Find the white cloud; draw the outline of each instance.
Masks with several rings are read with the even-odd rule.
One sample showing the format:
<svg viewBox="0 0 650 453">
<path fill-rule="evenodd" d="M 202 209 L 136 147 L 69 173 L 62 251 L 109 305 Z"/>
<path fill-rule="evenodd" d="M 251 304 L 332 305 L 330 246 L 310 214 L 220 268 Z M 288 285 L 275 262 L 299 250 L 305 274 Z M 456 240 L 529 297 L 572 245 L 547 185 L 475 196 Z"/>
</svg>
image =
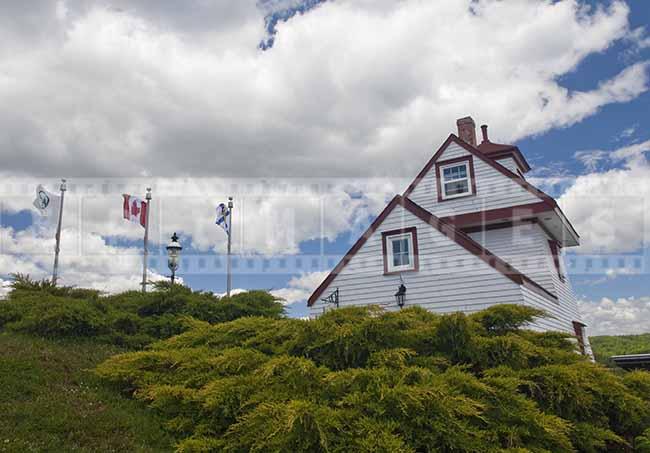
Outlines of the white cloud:
<svg viewBox="0 0 650 453">
<path fill-rule="evenodd" d="M 580 252 L 632 252 L 649 245 L 650 229 L 650 163 L 645 155 L 650 149 L 650 141 L 628 146 L 610 152 L 606 155 L 613 163 L 622 163 L 624 167 L 601 172 L 593 172 L 577 177 L 574 182 L 559 199 L 559 203 L 581 236 Z"/>
<path fill-rule="evenodd" d="M 602 150 L 590 150 L 586 151 L 579 151 L 574 154 L 574 158 L 578 160 L 584 165 L 587 170 L 592 172 L 596 170 L 599 164 L 603 161 L 607 159 L 608 153 Z"/>
<path fill-rule="evenodd" d="M 643 164 L 645 161 L 645 157 L 643 153 L 650 152 L 650 140 L 641 143 L 629 145 L 612 152 L 612 158 L 615 160 L 622 160 L 629 161 L 628 168 L 630 168 L 635 164 Z"/>
<path fill-rule="evenodd" d="M 387 200 L 406 186 L 406 180 L 378 179 L 302 179 L 288 178 L 223 180 L 215 178 L 167 179 L 160 178 L 112 180 L 111 179 L 69 179 L 64 212 L 64 226 L 102 237 L 118 236 L 141 241 L 144 230 L 138 225 L 122 220 L 122 191 L 143 197 L 147 184 L 154 188 L 150 216 L 150 239 L 152 243 L 167 243 L 172 232 L 178 232 L 184 245 L 204 250 L 225 251 L 226 236 L 222 229 L 215 225 L 216 205 L 234 194 L 233 249 L 236 253 L 284 254 L 298 252 L 300 243 L 307 240 L 324 238 L 332 241 L 343 232 L 356 229 L 383 208 Z M 41 180 L 34 178 L 7 178 L 5 187 L 10 187 L 12 191 L 0 191 L 3 211 L 10 212 L 29 210 L 36 213 L 31 204 L 34 197 L 33 190 Z M 72 235 L 72 241 L 84 247 L 82 236 Z M 46 186 L 54 190 L 58 184 L 51 183 Z M 48 236 L 54 236 L 51 228 Z"/>
<path fill-rule="evenodd" d="M 453 126 L 453 120 L 468 113 L 491 124 L 495 140 L 509 141 L 578 122 L 609 103 L 629 101 L 648 89 L 647 63 L 634 64 L 588 91 L 569 91 L 558 84 L 559 77 L 574 70 L 587 55 L 603 51 L 628 35 L 628 6 L 616 0 L 610 6 L 589 9 L 575 1 L 476 2 L 452 0 L 432 2 L 348 1 L 331 2 L 279 25 L 274 48 L 264 53 L 256 48 L 264 34 L 262 14 L 253 1 L 195 2 L 189 8 L 174 8 L 165 3 L 115 1 L 112 9 L 95 2 L 65 2 L 65 13 L 46 2 L 31 8 L 13 7 L 12 21 L 26 26 L 7 26 L 3 32 L 4 51 L 0 53 L 0 118 L 6 132 L 0 141 L 5 171 L 24 174 L 129 175 L 315 175 L 413 175 Z M 26 33 L 35 16 L 44 29 Z"/>
<path fill-rule="evenodd" d="M 247 292 L 249 290 L 239 288 L 235 288 L 231 290 L 231 296 Z M 212 293 L 216 296 L 221 298 L 226 296 L 227 292 L 222 292 L 224 293 Z"/>
<path fill-rule="evenodd" d="M 489 122 L 495 141 L 509 141 L 578 122 L 609 103 L 629 101 L 648 89 L 648 63 L 632 64 L 613 77 L 582 91 L 568 91 L 557 82 L 586 58 L 629 36 L 628 7 L 619 0 L 604 8 L 589 9 L 574 1 L 473 2 L 452 0 L 432 2 L 351 0 L 331 2 L 279 25 L 274 48 L 264 53 L 256 48 L 264 33 L 262 16 L 254 1 L 193 2 L 185 9 L 167 3 L 115 0 L 109 9 L 102 2 L 42 1 L 25 5 L 9 2 L 10 13 L 0 16 L 0 118 L 5 132 L 0 138 L 3 184 L 14 184 L 8 176 L 25 175 L 15 184 L 31 188 L 20 194 L 8 191 L 1 201 L 10 213 L 31 205 L 34 176 L 77 175 L 95 179 L 75 178 L 80 191 L 67 194 L 64 247 L 74 247 L 74 254 L 66 253 L 69 282 L 117 288 L 136 284 L 123 276 L 138 274 L 139 260 L 136 250 L 108 245 L 107 236 L 141 239 L 142 229 L 121 219 L 120 193 L 97 190 L 105 177 L 151 175 L 146 179 L 124 180 L 126 193 L 143 194 L 145 186 L 154 185 L 152 242 L 165 243 L 174 230 L 198 249 L 224 250 L 224 233 L 214 225 L 214 205 L 233 192 L 218 188 L 224 176 L 268 176 L 273 185 L 297 176 L 309 186 L 319 174 L 331 177 L 326 198 L 307 192 L 292 193 L 275 186 L 252 195 L 242 182 L 236 198 L 234 251 L 246 253 L 295 253 L 301 241 L 323 237 L 332 240 L 345 231 L 357 229 L 385 205 L 386 198 L 406 188 L 403 180 L 387 182 L 374 190 L 360 190 L 350 176 L 414 176 L 438 145 L 454 128 L 454 119 L 471 113 L 479 122 Z M 1 256 L 7 267 L 48 275 L 51 257 L 25 256 L 23 249 L 51 250 L 51 239 L 32 244 L 19 233 L 10 232 L 14 250 Z M 132 254 L 122 275 L 111 281 L 101 278 L 115 256 Z M 590 214 L 576 207 L 577 216 L 588 222 Z M 639 241 L 632 228 L 623 240 Z M 297 301 L 299 284 L 288 297 Z M 84 183 L 95 186 L 85 195 Z"/>
<path fill-rule="evenodd" d="M 628 139 L 633 136 L 636 132 L 638 128 L 638 123 L 624 129 L 615 137 L 614 141 L 619 141 L 623 139 Z"/>
<path fill-rule="evenodd" d="M 61 251 L 59 265 L 59 283 L 68 286 L 80 286 L 110 293 L 141 288 L 142 264 L 141 249 L 109 246 L 100 236 L 70 228 L 62 230 Z M 54 252 L 54 237 L 34 228 L 15 232 L 12 228 L 0 228 L 0 244 L 2 245 L 0 257 L 0 268 L 4 274 L 13 273 L 29 274 L 33 279 L 51 278 Z M 148 277 L 151 282 L 167 278 L 150 269 Z"/>
<path fill-rule="evenodd" d="M 297 253 L 301 242 L 311 239 L 334 239 L 343 232 L 359 230 L 385 206 L 387 196 L 391 196 L 406 185 L 405 181 L 379 180 L 297 180 L 293 179 L 245 180 L 194 179 L 189 180 L 150 179 L 154 184 L 154 196 L 151 213 L 150 246 L 152 250 L 158 245 L 167 243 L 172 232 L 178 231 L 186 256 L 192 246 L 202 251 L 226 252 L 226 235 L 215 223 L 215 204 L 227 198 L 220 187 L 238 185 L 245 194 L 234 198 L 233 253 L 247 255 L 271 255 Z M 140 280 L 143 228 L 122 218 L 121 183 L 125 192 L 141 194 L 145 187 L 142 180 L 123 180 L 70 179 L 65 200 L 61 260 L 61 283 L 95 288 L 110 292 L 137 288 Z M 18 232 L 8 227 L 0 231 L 0 268 L 4 273 L 19 272 L 41 278 L 50 276 L 54 249 L 54 225 L 38 224 Z M 30 209 L 37 216 L 31 205 L 34 187 L 43 180 L 32 178 L 8 178 L 2 200 L 4 211 L 10 213 Z M 130 246 L 115 240 L 117 236 L 128 239 Z M 52 191 L 58 186 L 54 181 L 45 181 Z M 153 279 L 165 278 L 154 274 Z"/>
<path fill-rule="evenodd" d="M 590 336 L 601 335 L 612 335 L 635 334 L 646 333 L 650 331 L 650 297 L 646 297 L 632 298 L 620 298 L 615 300 L 607 298 L 603 298 L 599 301 L 579 301 L 579 308 L 585 322 L 588 326 L 588 332 Z"/>
<path fill-rule="evenodd" d="M 288 283 L 288 287 L 270 291 L 275 296 L 281 298 L 285 305 L 289 305 L 298 302 L 305 302 L 320 283 L 326 278 L 330 271 L 328 271 L 303 274 L 297 277 L 293 277 Z"/>
<path fill-rule="evenodd" d="M 8 280 L 4 280 L 0 278 L 0 300 L 5 299 L 8 294 L 11 290 L 11 286 L 12 282 Z"/>
<path fill-rule="evenodd" d="M 650 36 L 648 36 L 647 31 L 644 27 L 639 27 L 629 32 L 627 39 L 634 44 L 634 48 L 631 50 L 637 52 L 646 48 L 650 48 Z"/>
</svg>

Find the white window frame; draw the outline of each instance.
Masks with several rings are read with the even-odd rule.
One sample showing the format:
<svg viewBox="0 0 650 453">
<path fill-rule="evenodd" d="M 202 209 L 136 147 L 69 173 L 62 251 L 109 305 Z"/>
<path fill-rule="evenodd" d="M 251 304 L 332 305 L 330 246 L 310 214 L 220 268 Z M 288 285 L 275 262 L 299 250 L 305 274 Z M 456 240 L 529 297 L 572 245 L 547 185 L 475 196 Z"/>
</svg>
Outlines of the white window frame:
<svg viewBox="0 0 650 453">
<path fill-rule="evenodd" d="M 415 259 L 413 235 L 411 232 L 405 232 L 386 236 L 386 254 L 387 264 L 386 268 L 389 273 L 415 270 Z M 393 266 L 393 240 L 401 240 L 407 238 L 409 263 L 410 264 L 398 266 Z"/>
<path fill-rule="evenodd" d="M 441 198 L 445 200 L 473 195 L 470 162 L 469 161 L 462 161 L 439 166 L 440 172 L 441 183 L 440 187 L 441 191 Z M 450 168 L 459 167 L 464 166 L 466 170 L 466 178 L 456 179 L 448 181 L 445 181 L 444 170 Z M 460 194 L 447 195 L 446 190 L 446 183 L 459 182 L 458 181 L 467 180 L 467 192 L 459 193 Z"/>
</svg>

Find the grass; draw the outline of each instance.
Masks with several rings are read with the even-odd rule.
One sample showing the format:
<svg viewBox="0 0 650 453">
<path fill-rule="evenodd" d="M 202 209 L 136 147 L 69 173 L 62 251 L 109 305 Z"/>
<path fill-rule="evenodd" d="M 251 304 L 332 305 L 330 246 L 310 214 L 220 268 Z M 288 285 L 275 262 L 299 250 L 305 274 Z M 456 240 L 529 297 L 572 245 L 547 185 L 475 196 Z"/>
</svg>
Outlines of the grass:
<svg viewBox="0 0 650 453">
<path fill-rule="evenodd" d="M 120 347 L 76 340 L 49 340 L 0 332 L 0 452 L 59 452 L 63 451 L 88 452 L 164 452 L 173 451 L 173 440 L 162 429 L 162 420 L 155 414 L 137 402 L 126 398 L 104 384 L 89 371 L 108 357 L 124 351 Z"/>
<path fill-rule="evenodd" d="M 638 354 L 645 353 L 650 353 L 650 333 L 638 335 L 608 336 L 600 336 L 590 337 L 590 341 L 596 360 L 609 365 L 613 365 L 609 359 L 614 355 Z"/>
</svg>

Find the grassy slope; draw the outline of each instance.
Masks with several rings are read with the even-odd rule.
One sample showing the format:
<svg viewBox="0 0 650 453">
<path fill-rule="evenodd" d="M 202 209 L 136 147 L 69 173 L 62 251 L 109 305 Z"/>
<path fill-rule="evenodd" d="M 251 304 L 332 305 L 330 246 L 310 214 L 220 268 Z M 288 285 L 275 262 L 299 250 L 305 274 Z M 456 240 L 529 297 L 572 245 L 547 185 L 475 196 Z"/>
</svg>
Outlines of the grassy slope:
<svg viewBox="0 0 650 453">
<path fill-rule="evenodd" d="M 88 371 L 108 357 L 123 351 L 116 347 L 87 342 L 53 341 L 0 332 L 0 452 L 29 451 L 57 451 L 103 452 L 120 451 L 147 452 L 172 451 L 172 440 L 161 429 L 162 421 L 140 404 L 120 396 L 117 392 L 105 386 Z"/>
<path fill-rule="evenodd" d="M 609 357 L 614 355 L 650 353 L 650 333 L 639 335 L 613 336 L 600 336 L 590 337 L 590 342 L 597 360 L 604 363 L 608 361 Z"/>
</svg>

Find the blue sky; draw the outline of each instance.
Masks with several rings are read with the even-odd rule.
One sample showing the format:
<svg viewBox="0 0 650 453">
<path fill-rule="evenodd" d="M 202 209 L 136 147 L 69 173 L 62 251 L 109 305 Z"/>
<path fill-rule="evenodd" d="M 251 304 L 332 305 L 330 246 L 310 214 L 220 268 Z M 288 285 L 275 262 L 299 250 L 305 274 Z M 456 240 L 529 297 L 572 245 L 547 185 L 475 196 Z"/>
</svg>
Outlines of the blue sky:
<svg viewBox="0 0 650 453">
<path fill-rule="evenodd" d="M 616 217 L 616 192 L 605 201 L 580 202 L 584 183 L 597 180 L 606 189 L 613 177 L 643 178 L 648 165 L 645 143 L 650 141 L 650 97 L 648 83 L 650 3 L 642 0 L 623 2 L 561 2 L 545 4 L 537 15 L 568 31 L 561 37 L 523 27 L 510 37 L 487 36 L 505 20 L 525 22 L 527 11 L 493 1 L 475 2 L 479 12 L 473 17 L 452 2 L 424 6 L 415 2 L 326 2 L 272 1 L 232 3 L 228 8 L 199 2 L 181 13 L 163 3 L 157 8 L 145 3 L 97 2 L 82 8 L 74 0 L 37 9 L 53 39 L 23 33 L 19 28 L 6 27 L 7 49 L 37 49 L 20 59 L 0 53 L 16 83 L 0 91 L 0 98 L 19 108 L 0 112 L 9 132 L 0 142 L 6 165 L 3 176 L 23 181 L 4 193 L 0 224 L 5 232 L 0 279 L 14 268 L 48 274 L 50 257 L 36 246 L 51 247 L 48 230 L 34 228 L 29 195 L 33 182 L 44 180 L 53 188 L 58 177 L 89 181 L 96 185 L 118 178 L 132 178 L 140 191 L 149 178 L 244 178 L 239 185 L 328 177 L 336 187 L 319 202 L 288 195 L 266 204 L 262 195 L 248 202 L 245 219 L 235 210 L 235 244 L 241 228 L 245 228 L 243 251 L 233 278 L 233 287 L 271 289 L 295 301 L 287 306 L 290 316 L 307 315 L 305 299 L 323 273 L 331 269 L 392 195 L 402 191 L 455 126 L 455 118 L 471 114 L 479 124 L 487 122 L 494 140 L 517 143 L 544 189 L 558 199 L 588 245 L 568 254 L 577 264 L 568 271 L 587 318 L 599 333 L 650 331 L 648 318 L 650 253 L 645 237 L 650 219 L 639 219 L 601 244 L 600 228 L 591 213 L 601 209 Z M 225 274 L 213 264 L 222 259 L 226 235 L 214 225 L 212 205 L 222 201 L 226 191 L 197 191 L 167 205 L 153 248 L 154 272 L 167 276 L 163 246 L 171 232 L 179 230 L 189 262 L 177 272 L 191 288 L 225 292 Z M 79 258 L 62 264 L 74 267 L 67 278 L 70 284 L 100 284 L 88 277 L 111 265 L 112 254 L 126 252 L 131 277 L 115 278 L 114 285 L 136 284 L 140 228 L 119 220 L 121 198 L 117 192 L 104 199 L 114 218 L 105 217 L 102 207 L 82 207 L 70 214 L 72 242 L 93 244 L 102 263 Z M 488 37 L 464 44 L 433 33 L 415 19 L 428 13 L 433 20 L 456 19 L 464 34 Z M 351 181 L 390 178 L 375 192 L 361 192 Z M 617 152 L 634 145 L 642 148 L 622 159 Z M 293 237 L 283 246 L 272 240 L 276 233 Z M 494 63 L 473 65 L 492 51 Z M 29 14 L 17 7 L 13 16 L 18 22 Z M 467 61 L 454 57 L 454 46 L 472 46 L 458 51 Z M 649 194 L 643 185 L 638 199 L 642 204 Z M 321 227 L 317 218 L 322 211 L 327 218 Z M 587 102 L 580 97 L 586 92 L 594 95 Z M 618 322 L 603 322 L 605 317 L 622 319 Z M 341 37 L 342 26 L 352 37 Z M 443 76 L 435 65 L 447 67 Z M 635 74 L 620 78 L 630 68 Z M 628 240 L 637 231 L 638 241 Z M 584 271 L 588 259 L 592 270 Z"/>
</svg>

